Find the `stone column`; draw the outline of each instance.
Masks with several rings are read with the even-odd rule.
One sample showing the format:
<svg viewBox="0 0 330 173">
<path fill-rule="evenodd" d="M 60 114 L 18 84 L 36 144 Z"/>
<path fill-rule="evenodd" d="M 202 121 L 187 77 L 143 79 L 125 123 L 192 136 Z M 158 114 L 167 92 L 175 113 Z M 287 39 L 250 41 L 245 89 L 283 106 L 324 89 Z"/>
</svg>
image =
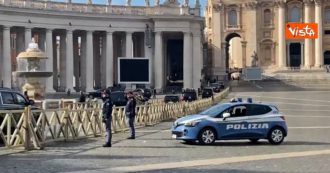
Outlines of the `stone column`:
<svg viewBox="0 0 330 173">
<path fill-rule="evenodd" d="M 246 49 L 247 41 L 241 41 L 242 49 L 242 68 L 246 68 Z"/>
<path fill-rule="evenodd" d="M 73 35 L 72 30 L 67 30 L 66 33 L 66 67 L 66 86 L 66 90 L 70 89 L 71 91 L 72 93 L 73 91 L 73 67 L 74 69 L 73 62 Z"/>
<path fill-rule="evenodd" d="M 46 71 L 50 71 L 52 72 L 54 71 L 53 64 L 53 39 L 52 30 L 50 29 L 46 29 L 46 54 L 48 58 L 46 62 Z M 53 85 L 53 80 L 54 82 L 53 76 L 57 74 L 55 73 L 52 74 L 54 75 L 46 79 L 46 92 L 55 92 Z"/>
<path fill-rule="evenodd" d="M 58 79 L 58 58 L 59 60 L 58 51 L 59 53 L 58 49 L 57 36 L 56 34 L 53 34 L 53 68 L 54 66 L 53 71 L 53 82 L 55 90 L 56 92 L 59 88 Z"/>
<path fill-rule="evenodd" d="M 113 78 L 114 74 L 114 62 L 113 45 L 113 33 L 109 31 L 106 34 L 106 55 L 105 59 L 106 69 L 106 87 L 113 86 L 114 80 Z"/>
<path fill-rule="evenodd" d="M 291 61 L 290 52 L 290 44 L 292 43 L 286 43 L 286 48 L 287 52 L 286 50 L 287 55 L 285 56 L 287 56 L 287 60 L 286 63 L 289 68 L 291 66 L 290 59 Z"/>
<path fill-rule="evenodd" d="M 87 34 L 85 33 L 81 35 L 81 42 L 80 47 L 81 45 L 80 50 L 81 51 L 80 58 L 80 67 L 81 71 L 80 78 L 80 86 L 82 91 L 86 91 L 86 76 L 87 72 L 86 71 L 86 56 L 87 58 L 86 51 L 87 47 L 86 40 L 86 36 Z"/>
<path fill-rule="evenodd" d="M 81 90 L 80 81 L 80 69 L 79 71 L 81 64 L 80 62 L 81 58 L 79 56 L 79 35 L 76 33 L 74 33 L 73 36 L 73 53 L 74 71 L 74 87 L 76 87 L 76 91 L 80 91 Z"/>
<path fill-rule="evenodd" d="M 59 73 L 60 77 L 59 81 L 60 83 L 60 87 L 62 91 L 64 91 L 66 87 L 66 77 L 65 79 L 66 73 L 66 41 L 66 34 L 62 33 L 64 32 L 62 30 L 60 34 L 60 38 L 59 55 L 59 59 L 60 57 L 59 64 L 60 62 L 59 68 L 60 72 Z"/>
<path fill-rule="evenodd" d="M 3 64 L 2 71 L 2 77 L 3 87 L 6 87 L 11 88 L 11 78 L 12 74 L 11 63 L 11 57 L 10 42 L 11 44 L 10 37 L 10 27 L 8 26 L 3 26 L 3 38 L 2 42 L 3 48 L 3 53 L 2 66 Z"/>
<path fill-rule="evenodd" d="M 46 52 L 46 33 L 42 31 L 38 31 L 38 40 L 39 38 L 38 43 L 39 49 L 45 52 Z M 41 69 L 46 69 L 46 61 L 41 61 L 40 66 Z"/>
<path fill-rule="evenodd" d="M 315 23 L 319 24 L 318 25 L 318 37 L 315 41 L 315 67 L 319 68 L 320 67 L 323 65 L 324 65 L 323 52 L 323 27 L 322 10 L 322 4 L 320 0 L 316 0 L 315 3 Z"/>
<path fill-rule="evenodd" d="M 155 37 L 155 60 L 154 64 L 155 74 L 155 88 L 158 92 L 159 91 L 162 89 L 163 89 L 164 83 L 164 77 L 163 54 L 163 44 L 162 33 L 160 32 L 156 32 Z"/>
<path fill-rule="evenodd" d="M 228 52 L 227 49 L 229 43 L 225 42 L 222 42 L 221 45 L 221 51 L 222 49 L 221 54 L 221 68 L 217 70 L 220 70 L 223 75 L 224 73 L 225 72 L 227 67 L 226 63 L 227 59 L 230 59 L 226 56 L 228 56 L 227 53 Z"/>
<path fill-rule="evenodd" d="M 193 84 L 192 79 L 193 76 L 192 71 L 192 64 L 193 66 L 192 59 L 192 52 L 191 41 L 192 43 L 191 33 L 189 32 L 185 32 L 184 35 L 184 47 L 183 67 L 184 65 L 183 70 L 184 76 L 183 74 L 184 84 L 184 88 L 191 88 L 193 87 L 192 82 Z"/>
<path fill-rule="evenodd" d="M 27 28 L 26 26 L 25 31 L 25 49 L 27 49 L 29 44 L 30 42 L 31 44 L 32 35 L 31 28 Z"/>
<path fill-rule="evenodd" d="M 93 58 L 94 74 L 94 86 L 95 88 L 99 88 L 101 83 L 101 78 L 100 74 L 101 72 L 101 68 L 100 63 L 101 65 L 100 59 L 101 61 L 100 54 L 100 34 L 98 33 L 94 33 L 93 36 Z"/>
<path fill-rule="evenodd" d="M 278 54 L 278 64 L 279 68 L 283 68 L 286 67 L 286 49 L 285 32 L 285 3 L 283 2 L 278 2 L 278 47 L 279 45 L 278 49 L 279 53 Z"/>
<path fill-rule="evenodd" d="M 94 90 L 93 88 L 94 84 L 93 71 L 94 73 L 93 66 L 93 31 L 87 31 L 86 42 L 86 61 L 85 59 L 86 63 L 86 92 L 89 92 Z"/>
<path fill-rule="evenodd" d="M 126 55 L 125 53 L 126 58 L 133 58 L 133 47 L 132 36 L 132 32 L 126 32 Z"/>
<path fill-rule="evenodd" d="M 153 81 L 154 75 L 154 70 L 153 66 L 154 62 L 154 58 L 152 52 L 152 47 L 148 45 L 146 45 L 146 39 L 144 39 L 144 57 L 149 59 L 149 64 L 150 62 L 149 69 L 149 76 L 150 86 L 154 86 L 154 79 Z"/>
<path fill-rule="evenodd" d="M 311 66 L 312 49 L 312 40 L 310 39 L 305 39 L 305 47 L 304 51 L 305 57 L 304 55 L 305 61 L 304 67 L 306 68 L 310 68 Z M 304 12 L 305 10 L 304 18 L 304 22 L 306 23 L 310 23 L 311 21 L 311 3 L 306 1 L 305 0 L 304 7 Z"/>
<path fill-rule="evenodd" d="M 201 81 L 202 77 L 201 75 L 203 67 L 202 53 L 201 38 L 201 34 L 199 33 L 193 33 L 193 68 L 193 88 L 197 90 L 201 85 Z"/>
<path fill-rule="evenodd" d="M 301 62 L 300 66 L 303 67 L 304 65 L 305 60 L 304 59 L 304 50 L 305 48 L 304 43 L 301 43 Z"/>
</svg>

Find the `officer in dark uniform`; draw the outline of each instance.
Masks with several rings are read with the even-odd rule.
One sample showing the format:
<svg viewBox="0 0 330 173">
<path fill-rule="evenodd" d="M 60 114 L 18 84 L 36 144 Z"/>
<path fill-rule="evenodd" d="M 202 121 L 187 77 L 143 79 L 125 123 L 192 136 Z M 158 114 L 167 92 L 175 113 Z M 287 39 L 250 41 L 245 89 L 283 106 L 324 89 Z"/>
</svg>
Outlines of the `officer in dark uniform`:
<svg viewBox="0 0 330 173">
<path fill-rule="evenodd" d="M 111 143 L 112 133 L 111 129 L 112 117 L 112 112 L 113 104 L 110 97 L 110 94 L 108 90 L 104 90 L 102 94 L 102 99 L 104 103 L 103 106 L 103 122 L 105 123 L 106 127 L 106 143 L 102 146 L 105 147 L 111 147 Z"/>
<path fill-rule="evenodd" d="M 134 124 L 136 113 L 135 111 L 136 107 L 136 101 L 134 97 L 133 92 L 130 91 L 127 95 L 128 99 L 125 109 L 126 117 L 130 131 L 131 135 L 126 139 L 135 139 L 135 129 Z"/>
</svg>

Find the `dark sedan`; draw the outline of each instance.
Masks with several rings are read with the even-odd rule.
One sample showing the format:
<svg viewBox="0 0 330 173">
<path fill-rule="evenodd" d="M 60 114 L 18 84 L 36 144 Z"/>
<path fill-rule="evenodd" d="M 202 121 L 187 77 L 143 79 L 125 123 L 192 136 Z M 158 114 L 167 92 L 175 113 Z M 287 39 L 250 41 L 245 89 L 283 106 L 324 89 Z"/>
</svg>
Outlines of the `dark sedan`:
<svg viewBox="0 0 330 173">
<path fill-rule="evenodd" d="M 90 92 L 89 91 L 87 97 L 92 99 L 97 98 L 101 98 L 101 95 L 104 90 L 105 89 L 100 89 Z"/>
</svg>

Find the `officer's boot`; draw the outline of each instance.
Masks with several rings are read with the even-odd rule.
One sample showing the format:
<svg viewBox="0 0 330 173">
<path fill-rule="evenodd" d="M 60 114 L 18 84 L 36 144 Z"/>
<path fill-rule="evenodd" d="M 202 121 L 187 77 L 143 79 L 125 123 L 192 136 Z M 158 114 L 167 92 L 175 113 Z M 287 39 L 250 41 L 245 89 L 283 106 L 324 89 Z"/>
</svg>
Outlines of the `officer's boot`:
<svg viewBox="0 0 330 173">
<path fill-rule="evenodd" d="M 105 147 L 112 147 L 111 143 L 106 143 L 102 146 Z"/>
</svg>

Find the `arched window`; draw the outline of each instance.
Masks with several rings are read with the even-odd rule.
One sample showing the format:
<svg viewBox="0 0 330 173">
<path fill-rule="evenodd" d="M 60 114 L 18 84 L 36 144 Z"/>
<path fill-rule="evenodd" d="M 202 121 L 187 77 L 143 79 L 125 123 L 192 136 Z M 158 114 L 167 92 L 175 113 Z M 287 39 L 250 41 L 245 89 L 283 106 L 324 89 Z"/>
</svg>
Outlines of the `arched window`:
<svg viewBox="0 0 330 173">
<path fill-rule="evenodd" d="M 209 17 L 208 20 L 208 28 L 211 28 L 212 22 L 211 24 L 212 20 L 211 22 L 211 17 Z"/>
<path fill-rule="evenodd" d="M 227 18 L 229 18 L 228 22 L 229 26 L 237 26 L 237 14 L 236 10 L 233 9 L 229 11 L 228 14 L 229 17 Z"/>
<path fill-rule="evenodd" d="M 298 7 L 294 7 L 291 9 L 290 16 L 290 22 L 301 22 L 301 13 L 299 8 Z"/>
<path fill-rule="evenodd" d="M 269 9 L 265 9 L 264 12 L 264 25 L 267 26 L 271 25 L 271 10 Z"/>
<path fill-rule="evenodd" d="M 326 7 L 325 10 L 324 14 L 325 12 L 324 17 L 325 15 L 324 19 L 325 21 L 324 22 L 326 23 L 330 23 L 330 7 Z"/>
</svg>

